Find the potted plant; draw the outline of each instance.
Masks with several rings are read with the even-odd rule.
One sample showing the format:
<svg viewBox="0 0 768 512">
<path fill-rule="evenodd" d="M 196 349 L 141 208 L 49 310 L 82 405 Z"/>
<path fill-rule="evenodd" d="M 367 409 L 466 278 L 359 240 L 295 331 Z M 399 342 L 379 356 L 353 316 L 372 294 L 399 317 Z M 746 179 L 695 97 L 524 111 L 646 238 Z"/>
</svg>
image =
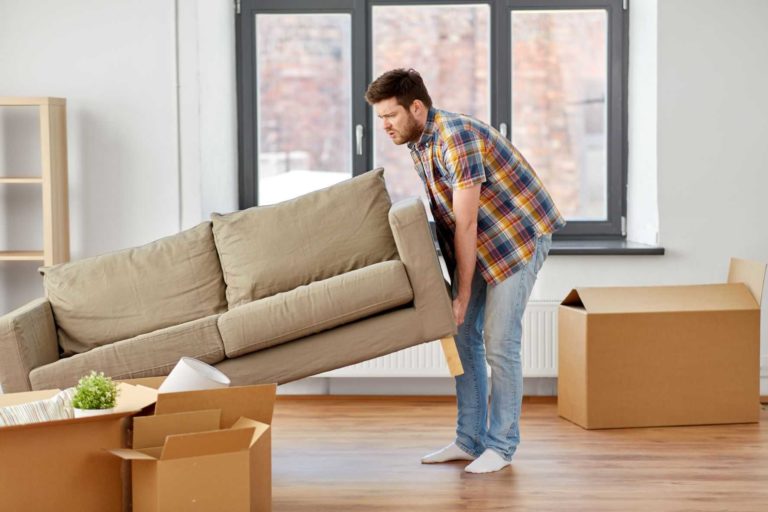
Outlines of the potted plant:
<svg viewBox="0 0 768 512">
<path fill-rule="evenodd" d="M 91 373 L 81 378 L 75 388 L 75 393 L 72 400 L 72 404 L 75 418 L 105 414 L 110 414 L 115 408 L 117 396 L 119 391 L 116 383 L 109 377 L 105 376 L 103 372 L 99 372 L 91 371 Z"/>
</svg>

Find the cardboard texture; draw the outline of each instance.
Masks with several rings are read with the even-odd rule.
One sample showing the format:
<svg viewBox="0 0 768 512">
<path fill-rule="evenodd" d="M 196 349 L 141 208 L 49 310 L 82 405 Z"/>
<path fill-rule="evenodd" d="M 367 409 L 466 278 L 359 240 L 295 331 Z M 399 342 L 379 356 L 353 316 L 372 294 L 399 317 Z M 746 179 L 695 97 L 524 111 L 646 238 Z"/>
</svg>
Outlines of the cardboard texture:
<svg viewBox="0 0 768 512">
<path fill-rule="evenodd" d="M 559 306 L 558 363 L 558 409 L 559 415 L 587 429 L 759 422 L 760 307 L 766 265 L 732 258 L 727 284 L 652 287 L 578 288 L 571 291 Z"/>
<path fill-rule="evenodd" d="M 165 379 L 164 375 L 157 377 L 145 377 L 141 378 L 127 379 L 118 381 L 128 383 L 134 385 L 139 385 L 151 388 L 157 390 Z"/>
<path fill-rule="evenodd" d="M 2 499 L 1 510 L 26 511 L 69 510 L 103 512 L 123 510 L 123 495 L 121 479 L 122 462 L 105 450 L 124 447 L 130 417 L 154 403 L 157 393 L 152 389 L 121 383 L 116 410 L 114 414 L 84 418 L 52 421 L 0 428 L 0 495 Z M 48 398 L 56 394 L 59 390 L 40 391 L 0 395 L 0 406 L 13 405 Z"/>
<path fill-rule="evenodd" d="M 131 461 L 133 510 L 137 512 L 190 510 L 203 511 L 240 511 L 271 512 L 271 424 L 277 385 L 260 385 L 187 392 L 159 394 L 155 407 L 155 415 L 136 418 L 133 427 L 133 449 L 111 449 L 116 458 Z"/>
</svg>

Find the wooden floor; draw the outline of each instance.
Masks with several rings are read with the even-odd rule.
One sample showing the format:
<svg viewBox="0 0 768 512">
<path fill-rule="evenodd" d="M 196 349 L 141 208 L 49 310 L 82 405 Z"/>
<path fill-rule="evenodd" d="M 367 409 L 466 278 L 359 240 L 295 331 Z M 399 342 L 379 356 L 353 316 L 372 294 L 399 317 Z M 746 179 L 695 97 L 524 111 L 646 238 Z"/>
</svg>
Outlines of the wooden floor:
<svg viewBox="0 0 768 512">
<path fill-rule="evenodd" d="M 760 424 L 586 431 L 558 417 L 554 402 L 524 402 L 521 424 L 521 442 L 511 467 L 494 474 L 474 475 L 463 472 L 464 462 L 421 466 L 420 456 L 453 440 L 454 402 L 423 399 L 340 399 L 320 397 L 312 399 L 279 398 L 273 423 L 273 512 L 420 511 L 494 511 L 519 510 L 564 511 L 768 511 L 768 409 L 763 405 Z"/>
</svg>

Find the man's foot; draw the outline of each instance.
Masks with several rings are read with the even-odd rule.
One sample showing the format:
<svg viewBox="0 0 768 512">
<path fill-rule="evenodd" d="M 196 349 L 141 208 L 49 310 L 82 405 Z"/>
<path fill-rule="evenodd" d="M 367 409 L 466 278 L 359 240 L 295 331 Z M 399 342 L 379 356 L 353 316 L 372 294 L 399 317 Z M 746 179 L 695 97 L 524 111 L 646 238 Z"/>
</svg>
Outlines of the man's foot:
<svg viewBox="0 0 768 512">
<path fill-rule="evenodd" d="M 486 449 L 483 454 L 466 467 L 464 471 L 471 473 L 488 473 L 498 471 L 510 465 L 512 463 L 503 459 L 498 453 L 491 449 Z"/>
<path fill-rule="evenodd" d="M 467 453 L 458 446 L 454 442 L 442 449 L 424 456 L 420 461 L 424 464 L 429 464 L 446 462 L 456 460 L 475 460 L 475 457 Z"/>
</svg>

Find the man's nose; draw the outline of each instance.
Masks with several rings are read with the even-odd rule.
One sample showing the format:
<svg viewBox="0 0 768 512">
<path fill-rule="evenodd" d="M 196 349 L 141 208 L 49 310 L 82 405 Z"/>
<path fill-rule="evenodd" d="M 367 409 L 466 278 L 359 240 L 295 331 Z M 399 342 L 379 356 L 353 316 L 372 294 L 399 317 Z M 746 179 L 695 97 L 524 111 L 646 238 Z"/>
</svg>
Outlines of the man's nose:
<svg viewBox="0 0 768 512">
<path fill-rule="evenodd" d="M 383 126 L 385 130 L 387 130 L 391 128 L 391 123 L 389 120 L 385 119 L 384 121 L 383 119 Z"/>
</svg>

